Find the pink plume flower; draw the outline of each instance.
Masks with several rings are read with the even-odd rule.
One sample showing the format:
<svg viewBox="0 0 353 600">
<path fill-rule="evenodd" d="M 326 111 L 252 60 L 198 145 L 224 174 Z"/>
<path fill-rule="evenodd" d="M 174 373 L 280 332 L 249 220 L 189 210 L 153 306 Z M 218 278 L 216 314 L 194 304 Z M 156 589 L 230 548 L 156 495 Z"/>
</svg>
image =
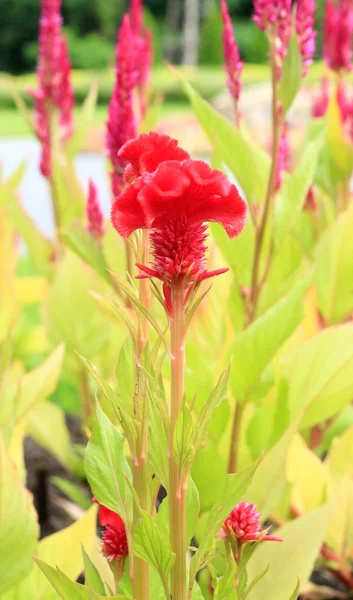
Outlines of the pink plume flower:
<svg viewBox="0 0 353 600">
<path fill-rule="evenodd" d="M 225 522 L 220 537 L 227 538 L 229 532 L 236 536 L 238 543 L 262 541 L 283 541 L 280 537 L 267 535 L 266 530 L 261 531 L 260 515 L 255 504 L 251 504 L 245 501 L 236 505 Z"/>
<path fill-rule="evenodd" d="M 282 70 L 284 59 L 286 55 L 291 32 L 291 0 L 254 0 L 254 9 L 255 11 L 253 19 L 260 29 L 268 32 L 268 34 L 275 37 L 275 51 L 276 69 L 277 77 L 280 78 Z"/>
<path fill-rule="evenodd" d="M 143 19 L 143 0 L 131 0 L 129 13 L 130 15 L 130 19 L 131 29 L 134 35 L 140 35 L 142 31 Z"/>
<path fill-rule="evenodd" d="M 306 75 L 308 71 L 308 67 L 312 64 L 315 51 L 315 45 L 316 33 L 314 29 L 314 25 L 315 21 L 314 17 L 315 11 L 315 0 L 297 0 L 296 21 L 296 29 L 300 51 L 301 52 L 303 67 L 303 75 Z"/>
<path fill-rule="evenodd" d="M 235 40 L 232 23 L 227 6 L 227 0 L 221 0 L 221 12 L 223 24 L 223 45 L 224 59 L 225 63 L 224 66 L 228 76 L 227 79 L 227 83 L 230 94 L 236 104 L 238 101 L 242 86 L 240 77 L 243 67 L 243 63 L 240 59 L 238 47 Z"/>
<path fill-rule="evenodd" d="M 120 28 L 116 48 L 116 78 L 112 96 L 108 109 L 108 113 L 106 139 L 106 148 L 112 165 L 111 178 L 113 197 L 117 196 L 121 191 L 124 184 L 123 174 L 126 164 L 125 160 L 118 156 L 119 151 L 124 144 L 130 139 L 136 137 L 136 126 L 133 108 L 134 70 L 134 57 L 132 51 L 134 39 L 131 29 L 129 16 L 125 14 Z"/>
<path fill-rule="evenodd" d="M 353 16 L 353 4 L 352 0 L 340 0 L 336 3 L 332 0 L 326 0 L 324 24 L 324 57 L 327 64 L 333 71 L 347 70 L 351 70 L 352 52 Z"/>
<path fill-rule="evenodd" d="M 90 178 L 89 183 L 89 188 L 86 209 L 88 224 L 88 231 L 96 238 L 100 238 L 104 236 L 104 226 L 103 228 L 104 218 L 100 206 L 98 199 L 98 194 L 96 186 Z"/>
<path fill-rule="evenodd" d="M 38 88 L 35 92 L 31 92 L 35 100 L 36 123 L 37 135 L 42 147 L 40 165 L 40 170 L 45 177 L 50 177 L 51 173 L 52 119 L 52 108 L 56 109 L 59 118 L 60 138 L 62 142 L 66 142 L 72 134 L 73 126 L 72 116 L 74 104 L 74 96 L 70 80 L 71 68 L 66 39 L 62 34 L 62 21 L 60 13 L 61 0 L 42 0 L 39 39 L 39 52 L 37 73 L 38 81 Z"/>
<path fill-rule="evenodd" d="M 314 96 L 313 104 L 311 109 L 311 113 L 314 118 L 320 118 L 324 116 L 327 110 L 329 102 L 329 81 L 327 77 L 323 77 L 321 80 L 321 84 L 319 92 L 316 96 Z"/>
</svg>

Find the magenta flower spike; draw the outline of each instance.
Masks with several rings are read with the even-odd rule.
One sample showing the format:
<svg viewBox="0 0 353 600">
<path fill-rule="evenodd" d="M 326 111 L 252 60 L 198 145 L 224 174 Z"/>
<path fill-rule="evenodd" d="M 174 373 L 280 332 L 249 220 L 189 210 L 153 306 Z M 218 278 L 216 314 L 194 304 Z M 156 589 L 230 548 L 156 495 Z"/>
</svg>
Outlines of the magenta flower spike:
<svg viewBox="0 0 353 600">
<path fill-rule="evenodd" d="M 313 103 L 311 109 L 311 113 L 314 118 L 320 118 L 324 116 L 327 110 L 329 102 L 329 81 L 327 77 L 323 77 L 321 80 L 320 89 L 318 93 L 314 98 Z"/>
<path fill-rule="evenodd" d="M 297 0 L 296 21 L 296 29 L 300 51 L 301 52 L 303 67 L 303 77 L 307 74 L 309 66 L 312 64 L 315 51 L 316 30 L 314 30 L 315 18 L 314 19 L 315 11 L 315 0 Z"/>
<path fill-rule="evenodd" d="M 112 193 L 115 198 L 121 191 L 124 184 L 123 174 L 126 164 L 125 160 L 118 156 L 119 151 L 124 144 L 130 139 L 136 137 L 136 126 L 133 108 L 134 70 L 134 57 L 132 51 L 134 41 L 131 29 L 129 16 L 125 14 L 120 28 L 116 48 L 116 78 L 112 96 L 109 106 L 108 111 L 106 138 L 106 146 L 108 155 L 112 165 L 111 176 Z"/>
<path fill-rule="evenodd" d="M 96 238 L 100 238 L 104 236 L 104 226 L 103 228 L 104 218 L 100 206 L 98 199 L 98 194 L 96 186 L 90 178 L 89 183 L 88 197 L 87 202 L 86 209 L 88 224 L 88 231 Z"/>
<path fill-rule="evenodd" d="M 352 46 L 353 24 L 353 4 L 352 0 L 340 0 L 336 3 L 332 0 L 326 0 L 324 24 L 324 57 L 328 67 L 334 71 L 338 72 L 342 70 L 350 71 L 352 67 Z"/>
<path fill-rule="evenodd" d="M 244 65 L 240 59 L 239 50 L 234 35 L 232 23 L 229 13 L 227 4 L 227 0 L 221 0 L 221 13 L 223 24 L 223 32 L 222 37 L 223 43 L 224 63 L 224 67 L 227 73 L 227 85 L 231 96 L 236 105 L 237 105 L 242 87 L 241 80 L 241 73 Z"/>
<path fill-rule="evenodd" d="M 73 117 L 74 97 L 70 79 L 71 71 L 71 63 L 69 57 L 66 39 L 62 34 L 62 21 L 60 13 L 61 0 L 42 0 L 41 11 L 39 41 L 39 53 L 37 73 L 38 81 L 38 89 L 32 92 L 35 102 L 36 124 L 36 133 L 42 147 L 41 149 L 40 170 L 45 177 L 51 177 L 52 130 L 52 118 L 53 108 L 58 112 L 60 132 L 60 139 L 64 143 L 71 137 L 73 129 Z"/>
<path fill-rule="evenodd" d="M 283 128 L 282 135 L 279 143 L 278 154 L 277 166 L 276 171 L 276 191 L 281 187 L 283 172 L 289 170 L 290 166 L 290 150 L 288 138 L 288 127 L 286 123 Z"/>
<path fill-rule="evenodd" d="M 279 80 L 282 70 L 284 59 L 286 55 L 291 32 L 291 0 L 254 0 L 254 14 L 253 19 L 260 29 L 266 31 L 269 36 L 274 38 L 275 51 L 276 71 Z"/>
</svg>

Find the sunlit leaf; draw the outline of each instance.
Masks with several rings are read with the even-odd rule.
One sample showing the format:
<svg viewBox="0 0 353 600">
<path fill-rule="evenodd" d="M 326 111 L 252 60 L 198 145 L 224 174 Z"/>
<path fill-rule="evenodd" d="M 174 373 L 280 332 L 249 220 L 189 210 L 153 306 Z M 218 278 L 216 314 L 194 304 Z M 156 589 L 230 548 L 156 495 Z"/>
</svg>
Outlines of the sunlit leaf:
<svg viewBox="0 0 353 600">
<path fill-rule="evenodd" d="M 0 595 L 26 577 L 32 566 L 32 556 L 35 551 L 39 532 L 36 513 L 32 503 L 32 497 L 23 485 L 16 468 L 10 457 L 0 433 L 0 570 L 1 574 L 0 583 Z"/>
</svg>

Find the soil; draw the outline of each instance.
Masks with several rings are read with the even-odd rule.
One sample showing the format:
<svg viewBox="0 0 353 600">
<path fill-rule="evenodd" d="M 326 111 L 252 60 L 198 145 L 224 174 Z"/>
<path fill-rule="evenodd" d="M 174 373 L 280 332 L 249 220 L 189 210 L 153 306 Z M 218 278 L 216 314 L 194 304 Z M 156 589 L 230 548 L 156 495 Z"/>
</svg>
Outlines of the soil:
<svg viewBox="0 0 353 600">
<path fill-rule="evenodd" d="M 65 504 L 62 501 L 65 497 L 55 485 L 51 482 L 51 478 L 55 476 L 60 477 L 75 482 L 89 498 L 90 496 L 89 486 L 86 481 L 81 482 L 74 478 L 72 474 L 65 470 L 55 458 L 40 446 L 31 438 L 27 437 L 24 442 L 24 448 L 25 462 L 27 474 L 27 487 L 33 495 L 34 504 L 37 511 L 40 528 L 40 538 L 45 537 L 62 529 L 70 525 L 73 521 L 65 508 Z M 87 440 L 82 433 L 80 421 L 77 417 L 69 416 L 66 419 L 68 427 L 73 443 L 78 444 L 85 444 Z"/>
</svg>

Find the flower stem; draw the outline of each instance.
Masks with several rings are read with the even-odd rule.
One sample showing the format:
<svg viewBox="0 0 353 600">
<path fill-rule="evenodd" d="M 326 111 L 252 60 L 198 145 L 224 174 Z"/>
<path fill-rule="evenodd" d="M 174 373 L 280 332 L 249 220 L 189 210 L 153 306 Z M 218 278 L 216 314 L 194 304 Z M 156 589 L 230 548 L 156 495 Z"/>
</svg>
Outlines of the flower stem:
<svg viewBox="0 0 353 600">
<path fill-rule="evenodd" d="M 272 250 L 270 250 L 269 258 L 266 266 L 265 277 L 260 278 L 260 264 L 266 227 L 269 219 L 272 199 L 274 195 L 278 158 L 278 154 L 282 125 L 282 118 L 279 110 L 280 106 L 278 96 L 278 79 L 276 71 L 276 59 L 275 36 L 272 37 L 271 44 L 272 97 L 272 145 L 271 168 L 266 193 L 264 207 L 261 220 L 257 229 L 257 234 L 255 244 L 251 289 L 247 318 L 247 327 L 256 319 L 256 313 L 260 294 L 267 275 L 270 269 L 270 265 L 272 257 Z M 245 408 L 245 404 L 241 406 L 237 403 L 234 414 L 231 443 L 229 458 L 229 472 L 236 472 L 238 460 L 242 416 Z"/>
<path fill-rule="evenodd" d="M 181 284 L 175 284 L 171 290 L 173 313 L 171 320 L 171 350 L 172 354 L 171 365 L 171 403 L 169 449 L 169 518 L 171 546 L 176 558 L 171 575 L 171 600 L 187 600 L 187 579 L 186 556 L 187 549 L 186 534 L 186 483 L 179 466 L 175 461 L 173 455 L 173 444 L 175 428 L 179 415 L 184 393 L 185 344 L 184 299 L 184 290 Z"/>
<path fill-rule="evenodd" d="M 272 147 L 271 166 L 262 217 L 256 237 L 255 246 L 251 288 L 250 303 L 248 318 L 248 325 L 254 320 L 255 316 L 261 288 L 259 284 L 259 278 L 260 262 L 266 228 L 270 213 L 271 203 L 274 194 L 278 157 L 278 153 L 281 134 L 282 122 L 279 112 L 278 89 L 278 81 L 276 71 L 276 57 L 275 42 L 274 38 L 271 47 L 272 86 Z"/>
<path fill-rule="evenodd" d="M 137 417 L 141 426 L 140 434 L 136 444 L 136 454 L 132 469 L 133 475 L 133 484 L 139 499 L 141 508 L 147 512 L 150 511 L 149 493 L 148 484 L 148 423 L 146 415 L 147 390 L 145 378 L 138 375 L 141 368 L 140 361 L 143 350 L 148 340 L 149 326 L 148 320 L 140 314 L 139 323 L 137 349 L 138 360 L 136 362 L 138 380 L 145 384 L 140 388 L 137 400 L 138 412 Z M 149 567 L 148 563 L 134 556 L 133 561 L 133 570 L 132 583 L 133 595 L 135 600 L 149 600 L 150 595 L 149 590 Z M 148 280 L 141 280 L 139 286 L 139 298 L 141 303 L 145 308 L 149 309 L 150 305 L 150 301 Z M 144 230 L 142 242 L 142 254 L 148 262 L 149 246 L 149 239 L 148 232 Z M 138 509 L 134 505 L 134 511 L 133 518 L 135 526 L 140 516 Z"/>
</svg>

